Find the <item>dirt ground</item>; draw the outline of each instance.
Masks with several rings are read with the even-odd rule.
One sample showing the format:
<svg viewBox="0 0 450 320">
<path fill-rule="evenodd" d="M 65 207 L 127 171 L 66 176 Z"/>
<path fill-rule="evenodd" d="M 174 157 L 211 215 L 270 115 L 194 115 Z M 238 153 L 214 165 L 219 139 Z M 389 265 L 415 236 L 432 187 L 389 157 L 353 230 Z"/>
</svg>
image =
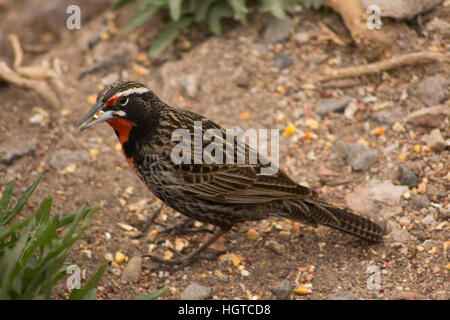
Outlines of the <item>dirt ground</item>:
<svg viewBox="0 0 450 320">
<path fill-rule="evenodd" d="M 437 151 L 425 148 L 422 138 L 433 129 L 406 122 L 405 116 L 426 106 L 419 97 L 418 88 L 423 79 L 439 74 L 448 79 L 449 65 L 444 63 L 411 65 L 377 74 L 331 82 L 317 81 L 325 66 L 339 67 L 369 63 L 357 47 L 350 45 L 340 46 L 324 37 L 317 21 L 323 21 L 342 37 L 349 37 L 340 19 L 330 11 L 301 11 L 296 15 L 290 37 L 276 44 L 264 44 L 262 33 L 271 17 L 254 14 L 246 26 L 227 21 L 222 37 L 209 36 L 200 26 L 185 33 L 159 58 L 151 59 L 142 55 L 155 34 L 157 20 L 128 35 L 118 34 L 115 28 L 125 24 L 132 10 L 115 15 L 106 10 L 108 0 L 81 4 L 83 16 L 81 30 L 67 30 L 64 24 L 67 14 L 50 6 L 56 1 L 40 1 L 46 4 L 36 8 L 30 1 L 0 1 L 0 59 L 12 66 L 13 56 L 7 37 L 9 33 L 17 33 L 24 49 L 24 65 L 59 62 L 61 67 L 60 88 L 55 81 L 47 80 L 62 102 L 59 110 L 52 110 L 33 92 L 0 81 L 0 146 L 9 141 L 30 142 L 32 152 L 7 164 L 0 162 L 0 193 L 10 179 L 16 180 L 16 197 L 44 170 L 45 174 L 24 214 L 28 213 L 47 197 L 53 197 L 53 212 L 63 215 L 74 212 L 83 204 L 104 207 L 93 218 L 89 229 L 70 254 L 70 263 L 82 262 L 88 276 L 118 251 L 126 256 L 125 261 L 110 266 L 98 289 L 98 299 L 124 299 L 170 286 L 163 299 L 178 299 L 189 284 L 197 283 L 210 289 L 212 299 L 274 299 L 273 286 L 287 278 L 297 289 L 303 285 L 312 292 L 304 295 L 291 293 L 289 299 L 328 299 L 337 293 L 348 292 L 356 299 L 449 299 L 449 183 L 449 147 Z M 402 163 L 413 169 L 422 183 L 418 188 L 410 188 L 400 199 L 400 211 L 388 216 L 382 209 L 372 214 L 373 219 L 387 219 L 389 227 L 407 238 L 389 235 L 381 243 L 369 244 L 325 227 L 314 228 L 276 219 L 237 225 L 212 249 L 227 250 L 228 256 L 201 262 L 177 271 L 153 263 L 143 258 L 141 275 L 137 283 L 122 283 L 121 275 L 129 258 L 150 253 L 164 255 L 170 245 L 187 242 L 186 252 L 196 247 L 204 238 L 203 234 L 176 235 L 161 243 L 164 235 L 155 235 L 160 226 L 153 225 L 145 237 L 135 240 L 120 224 L 130 225 L 138 229 L 160 204 L 127 166 L 112 130 L 105 124 L 80 133 L 75 124 L 87 111 L 93 98 L 104 84 L 119 78 L 144 82 L 168 104 L 195 111 L 228 128 L 280 128 L 282 134 L 290 122 L 298 129 L 293 136 L 280 136 L 280 166 L 295 180 L 314 188 L 327 201 L 346 207 L 346 197 L 373 180 L 389 181 L 398 186 L 397 171 Z M 395 25 L 401 32 L 386 57 L 428 49 L 446 51 L 449 45 L 448 32 L 434 30 L 422 35 L 417 24 L 398 21 Z M 364 143 L 379 152 L 377 162 L 365 170 L 355 172 L 333 148 L 337 141 Z M 310 112 L 325 98 L 336 98 L 344 95 L 354 97 L 357 107 L 354 114 L 330 113 L 320 117 Z M 125 53 L 125 64 L 76 78 L 86 67 L 118 52 Z M 427 14 L 424 24 L 436 17 L 449 18 L 449 7 L 442 4 Z M 180 215 L 165 206 L 157 221 L 169 223 L 181 220 Z M 274 52 L 280 52 L 292 59 L 292 65 L 282 69 L 275 66 Z M 375 265 L 382 286 L 375 294 L 367 288 Z M 194 73 L 199 84 L 193 92 L 183 91 L 183 81 Z M 433 204 L 420 209 L 413 200 L 419 192 Z M 70 292 L 62 282 L 54 294 L 55 299 L 65 299 Z M 448 117 L 439 126 L 444 139 L 450 139 Z M 103 34 L 98 43 L 90 50 L 87 44 Z M 303 121 L 311 115 L 318 125 Z M 448 91 L 441 102 L 448 107 Z M 390 153 L 382 152 L 392 145 Z M 378 116 L 384 112 L 384 122 Z"/>
</svg>

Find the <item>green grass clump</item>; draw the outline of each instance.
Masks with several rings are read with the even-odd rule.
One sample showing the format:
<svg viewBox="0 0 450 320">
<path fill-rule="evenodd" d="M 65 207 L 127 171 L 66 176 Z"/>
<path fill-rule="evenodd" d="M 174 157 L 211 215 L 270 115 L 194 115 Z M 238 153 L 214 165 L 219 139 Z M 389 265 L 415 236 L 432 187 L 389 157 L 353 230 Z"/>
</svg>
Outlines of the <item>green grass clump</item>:
<svg viewBox="0 0 450 320">
<path fill-rule="evenodd" d="M 300 5 L 310 8 L 317 9 L 324 5 L 325 0 L 263 0 L 259 1 L 245 0 L 140 0 L 139 5 L 134 15 L 130 20 L 125 28 L 126 33 L 131 31 L 149 19 L 158 12 L 166 10 L 169 14 L 170 20 L 164 25 L 162 30 L 151 46 L 149 53 L 152 56 L 156 56 L 166 49 L 174 40 L 180 32 L 186 29 L 193 23 L 206 23 L 209 29 L 213 34 L 218 35 L 222 33 L 221 22 L 222 18 L 231 18 L 239 21 L 243 23 L 247 23 L 247 16 L 249 12 L 249 6 L 256 4 L 259 12 L 268 12 L 278 19 L 284 19 L 293 12 L 295 7 Z M 137 0 L 119 0 L 113 8 L 118 9 Z"/>
</svg>

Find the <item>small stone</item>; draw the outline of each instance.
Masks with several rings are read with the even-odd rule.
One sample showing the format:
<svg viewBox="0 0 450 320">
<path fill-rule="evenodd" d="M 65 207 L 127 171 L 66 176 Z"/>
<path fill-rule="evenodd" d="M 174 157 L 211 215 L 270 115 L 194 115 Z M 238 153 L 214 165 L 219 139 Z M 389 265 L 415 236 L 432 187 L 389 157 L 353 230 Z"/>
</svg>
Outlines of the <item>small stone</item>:
<svg viewBox="0 0 450 320">
<path fill-rule="evenodd" d="M 285 252 L 285 246 L 273 240 L 267 240 L 264 245 L 268 248 L 272 250 L 276 253 L 281 255 L 282 254 Z"/>
<path fill-rule="evenodd" d="M 286 279 L 285 279 L 273 286 L 271 290 L 278 300 L 288 300 L 295 286 L 292 282 Z"/>
<path fill-rule="evenodd" d="M 352 291 L 337 291 L 328 299 L 331 300 L 353 300 L 355 299 L 354 294 Z"/>
<path fill-rule="evenodd" d="M 196 283 L 193 283 L 188 286 L 180 295 L 181 299 L 186 300 L 204 300 L 210 297 L 211 293 L 210 289 L 207 287 L 200 285 Z"/>
<path fill-rule="evenodd" d="M 409 232 L 403 229 L 396 228 L 392 228 L 391 232 L 390 234 L 394 242 L 406 243 L 407 242 L 411 239 L 411 236 Z"/>
<path fill-rule="evenodd" d="M 50 165 L 55 169 L 60 171 L 69 166 L 69 165 L 73 165 L 89 159 L 92 158 L 91 157 L 88 151 L 84 150 L 61 149 L 54 152 L 50 160 Z"/>
<path fill-rule="evenodd" d="M 448 82 L 448 80 L 441 75 L 436 75 L 434 76 L 429 76 L 424 79 L 419 85 L 417 89 L 418 98 L 428 106 L 433 106 L 438 104 L 445 99 Z"/>
<path fill-rule="evenodd" d="M 362 0 L 361 3 L 365 11 L 370 5 L 375 5 L 379 8 L 381 17 L 389 17 L 397 19 L 405 19 L 409 20 L 418 14 L 428 11 L 443 1 L 439 0 L 398 0 L 394 1 L 390 0 Z"/>
<path fill-rule="evenodd" d="M 36 147 L 33 143 L 27 140 L 17 137 L 13 137 L 6 140 L 0 145 L 0 153 L 5 152 L 5 154 L 0 158 L 0 162 L 6 164 L 10 164 L 14 161 L 24 156 L 31 155 L 35 154 Z"/>
<path fill-rule="evenodd" d="M 192 99 L 194 99 L 197 97 L 200 87 L 200 82 L 199 77 L 195 74 L 191 74 L 189 75 L 188 75 L 182 79 L 181 84 L 181 90 L 183 94 Z"/>
<path fill-rule="evenodd" d="M 413 202 L 414 206 L 418 209 L 426 208 L 430 207 L 431 203 L 427 198 L 421 195 L 416 195 L 413 200 Z"/>
<path fill-rule="evenodd" d="M 427 224 L 431 224 L 435 222 L 435 220 L 433 216 L 433 214 L 430 214 L 421 219 L 421 223 L 426 225 Z"/>
<path fill-rule="evenodd" d="M 327 114 L 329 112 L 340 112 L 344 110 L 345 108 L 354 98 L 353 98 L 349 96 L 342 96 L 338 98 L 334 98 L 322 99 L 321 101 L 314 110 L 317 115 L 323 116 Z"/>
<path fill-rule="evenodd" d="M 415 187 L 419 184 L 419 180 L 415 174 L 405 165 L 401 164 L 398 169 L 397 177 L 399 181 L 402 185 L 406 185 L 410 187 Z"/>
<path fill-rule="evenodd" d="M 121 280 L 125 282 L 137 282 L 139 279 L 141 274 L 142 268 L 142 257 L 140 256 L 133 256 L 128 262 L 123 271 L 121 276 Z"/>
<path fill-rule="evenodd" d="M 334 149 L 342 155 L 345 156 L 345 160 L 347 164 L 352 166 L 355 171 L 361 171 L 367 169 L 378 160 L 378 152 L 375 150 L 358 143 L 347 143 L 339 141 L 335 144 Z"/>
<path fill-rule="evenodd" d="M 272 18 L 267 25 L 264 32 L 263 37 L 265 43 L 274 43 L 279 42 L 285 40 L 289 38 L 291 29 L 295 25 L 291 19 L 279 20 L 281 19 Z"/>
<path fill-rule="evenodd" d="M 108 86 L 112 84 L 120 79 L 120 75 L 117 73 L 115 72 L 107 74 L 105 77 L 103 77 L 101 81 L 103 85 Z"/>
<path fill-rule="evenodd" d="M 299 32 L 301 33 L 296 33 L 294 36 L 295 41 L 299 43 L 299 44 L 303 44 L 309 41 L 310 39 L 310 35 L 308 33 L 304 32 Z"/>
<path fill-rule="evenodd" d="M 431 131 L 429 135 L 424 136 L 422 139 L 429 147 L 436 151 L 441 151 L 446 148 L 446 143 L 439 129 L 436 128 Z"/>
<path fill-rule="evenodd" d="M 446 105 L 440 105 L 428 108 L 423 108 L 412 113 L 407 116 L 406 119 L 408 123 L 418 126 L 435 127 L 439 127 L 446 117 L 450 116 L 450 106 Z"/>
<path fill-rule="evenodd" d="M 276 66 L 280 69 L 284 69 L 292 65 L 293 63 L 293 61 L 287 56 L 282 53 L 278 52 L 275 52 L 274 57 L 274 61 Z"/>
<path fill-rule="evenodd" d="M 357 102 L 354 100 L 353 100 L 346 106 L 344 112 L 344 116 L 348 119 L 353 119 L 354 117 L 354 116 L 358 110 Z"/>
</svg>

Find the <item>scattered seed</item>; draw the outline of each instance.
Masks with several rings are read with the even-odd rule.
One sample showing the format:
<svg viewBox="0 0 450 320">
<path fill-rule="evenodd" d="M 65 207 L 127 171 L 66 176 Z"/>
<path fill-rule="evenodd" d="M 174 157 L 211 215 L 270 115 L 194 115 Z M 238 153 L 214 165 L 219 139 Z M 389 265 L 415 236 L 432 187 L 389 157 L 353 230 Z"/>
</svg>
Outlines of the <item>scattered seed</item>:
<svg viewBox="0 0 450 320">
<path fill-rule="evenodd" d="M 294 290 L 295 293 L 300 294 L 308 294 L 312 293 L 311 289 L 307 287 L 309 286 L 302 284 L 300 285 L 296 288 Z"/>
<path fill-rule="evenodd" d="M 289 123 L 285 130 L 284 129 L 283 136 L 291 136 L 296 130 L 296 128 L 294 124 L 290 123 Z"/>
<path fill-rule="evenodd" d="M 255 229 L 252 229 L 248 230 L 247 234 L 247 238 L 251 240 L 255 240 L 258 239 L 259 235 L 259 234 Z"/>
<path fill-rule="evenodd" d="M 239 120 L 243 121 L 247 121 L 249 120 L 251 115 L 250 111 L 244 111 L 246 112 L 242 112 L 239 116 Z"/>
<path fill-rule="evenodd" d="M 114 261 L 118 263 L 120 263 L 124 261 L 125 261 L 126 256 L 122 253 L 119 251 L 118 250 L 115 254 Z"/>
</svg>

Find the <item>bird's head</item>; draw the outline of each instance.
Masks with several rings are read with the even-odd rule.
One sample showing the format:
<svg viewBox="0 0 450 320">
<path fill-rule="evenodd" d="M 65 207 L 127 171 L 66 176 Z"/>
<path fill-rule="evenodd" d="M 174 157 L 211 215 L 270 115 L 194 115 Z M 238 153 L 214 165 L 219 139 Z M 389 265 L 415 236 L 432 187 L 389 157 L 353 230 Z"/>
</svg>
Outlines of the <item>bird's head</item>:
<svg viewBox="0 0 450 320">
<path fill-rule="evenodd" d="M 152 101 L 155 95 L 144 85 L 140 83 L 132 81 L 118 81 L 104 89 L 98 94 L 96 102 L 85 116 L 80 121 L 77 125 L 81 126 L 80 130 L 84 130 L 96 124 L 107 121 L 113 127 L 120 126 L 125 124 L 130 125 L 135 125 L 143 120 L 143 116 L 146 110 L 149 106 L 145 104 L 145 101 Z"/>
</svg>

